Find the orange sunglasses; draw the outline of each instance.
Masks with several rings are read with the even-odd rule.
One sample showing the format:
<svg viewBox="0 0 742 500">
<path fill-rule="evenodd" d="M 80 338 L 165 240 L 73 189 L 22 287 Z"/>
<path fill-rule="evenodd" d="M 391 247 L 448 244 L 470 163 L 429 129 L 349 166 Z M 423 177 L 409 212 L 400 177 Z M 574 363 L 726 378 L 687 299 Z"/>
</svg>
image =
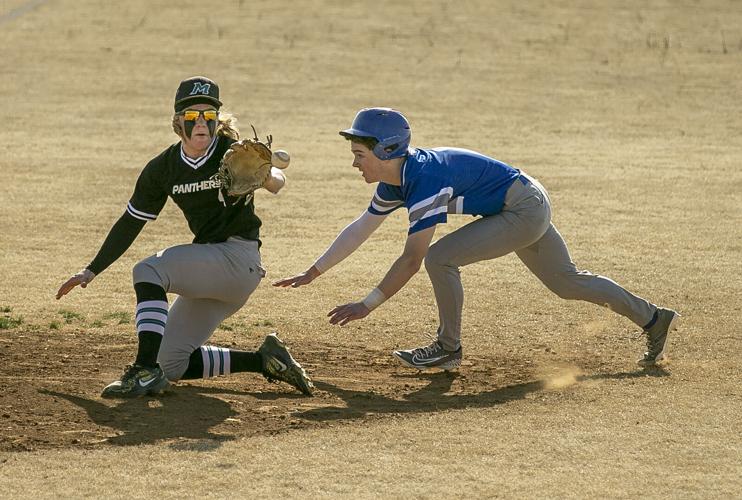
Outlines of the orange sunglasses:
<svg viewBox="0 0 742 500">
<path fill-rule="evenodd" d="M 200 111 L 201 110 L 193 110 L 189 109 L 183 111 L 179 113 L 183 116 L 185 121 L 198 121 L 199 116 L 203 115 L 205 121 L 216 121 L 218 117 L 218 111 L 213 109 Z"/>
</svg>

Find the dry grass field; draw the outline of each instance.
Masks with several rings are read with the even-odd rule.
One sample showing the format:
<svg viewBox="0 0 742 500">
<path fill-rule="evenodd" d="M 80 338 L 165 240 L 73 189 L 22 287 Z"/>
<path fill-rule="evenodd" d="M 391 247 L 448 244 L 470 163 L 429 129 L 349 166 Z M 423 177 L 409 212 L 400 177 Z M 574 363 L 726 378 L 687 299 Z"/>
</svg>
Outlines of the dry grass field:
<svg viewBox="0 0 742 500">
<path fill-rule="evenodd" d="M 3 117 L 0 169 L 0 497 L 451 498 L 734 498 L 742 496 L 742 369 L 742 265 L 742 5 L 735 0 L 520 1 L 227 1 L 221 2 L 0 0 Z M 220 83 L 225 109 L 237 115 L 244 131 L 251 123 L 293 155 L 287 188 L 277 196 L 259 194 L 256 209 L 264 222 L 262 256 L 268 275 L 247 305 L 217 329 L 212 343 L 254 350 L 269 331 L 278 331 L 317 382 L 313 399 L 250 375 L 181 383 L 168 396 L 127 401 L 101 400 L 100 389 L 116 378 L 135 352 L 131 266 L 162 248 L 192 239 L 182 215 L 171 201 L 123 257 L 86 288 L 54 301 L 58 285 L 92 259 L 112 224 L 123 212 L 141 167 L 176 139 L 169 126 L 175 89 L 180 79 L 203 73 Z M 683 313 L 680 329 L 670 339 L 671 363 L 662 369 L 640 371 L 634 362 L 645 347 L 639 329 L 625 319 L 590 304 L 563 301 L 547 291 L 514 256 L 465 267 L 464 364 L 457 373 L 416 373 L 395 364 L 390 351 L 426 344 L 438 321 L 431 285 L 424 271 L 368 318 L 341 328 L 328 324 L 325 314 L 336 305 L 361 298 L 378 283 L 404 246 L 406 214 L 396 213 L 351 257 L 307 287 L 292 290 L 272 288 L 269 282 L 306 269 L 345 225 L 365 209 L 373 189 L 352 169 L 348 145 L 336 132 L 349 125 L 357 109 L 371 105 L 396 107 L 410 118 L 416 146 L 466 146 L 510 163 L 540 179 L 551 193 L 555 220 L 578 266 L 611 277 L 639 295 Z M 436 239 L 471 220 L 461 216 L 437 231 Z"/>
</svg>

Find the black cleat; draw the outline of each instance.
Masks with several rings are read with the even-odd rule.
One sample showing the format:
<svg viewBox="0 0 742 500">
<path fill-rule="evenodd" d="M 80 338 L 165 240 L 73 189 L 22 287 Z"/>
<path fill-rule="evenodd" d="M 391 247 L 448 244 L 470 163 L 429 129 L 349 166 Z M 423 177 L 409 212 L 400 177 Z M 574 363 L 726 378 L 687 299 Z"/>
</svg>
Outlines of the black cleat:
<svg viewBox="0 0 742 500">
<path fill-rule="evenodd" d="M 156 395 L 167 389 L 170 385 L 159 365 L 152 367 L 146 367 L 135 364 L 127 366 L 121 379 L 114 382 L 105 387 L 102 393 L 102 397 L 107 398 L 131 398 L 146 395 Z"/>
<path fill-rule="evenodd" d="M 309 377 L 299 363 L 294 360 L 284 343 L 279 339 L 274 332 L 268 335 L 258 351 L 261 354 L 263 375 L 271 382 L 278 381 L 282 381 L 291 385 L 306 395 L 311 396 L 314 387 Z"/>
<path fill-rule="evenodd" d="M 423 370 L 431 368 L 439 368 L 447 371 L 460 367 L 462 359 L 462 347 L 455 351 L 448 351 L 444 349 L 440 342 L 436 340 L 430 345 L 414 349 L 394 351 L 393 355 L 404 365 L 408 367 Z"/>
<path fill-rule="evenodd" d="M 655 324 L 645 331 L 647 338 L 647 346 L 648 350 L 644 353 L 643 357 L 636 362 L 642 366 L 652 366 L 657 364 L 666 359 L 665 353 L 668 333 L 676 329 L 678 320 L 680 316 L 676 311 L 662 308 L 657 308 L 658 315 Z"/>
</svg>

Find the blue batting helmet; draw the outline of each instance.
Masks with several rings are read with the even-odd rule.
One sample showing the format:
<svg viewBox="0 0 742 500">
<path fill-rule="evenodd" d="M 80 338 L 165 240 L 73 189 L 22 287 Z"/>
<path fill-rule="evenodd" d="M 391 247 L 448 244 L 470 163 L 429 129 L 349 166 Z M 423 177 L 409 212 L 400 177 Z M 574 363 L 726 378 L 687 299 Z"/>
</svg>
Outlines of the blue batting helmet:
<svg viewBox="0 0 742 500">
<path fill-rule="evenodd" d="M 381 160 L 385 160 L 405 156 L 408 152 L 411 136 L 410 126 L 407 120 L 400 112 L 390 108 L 365 108 L 360 110 L 353 121 L 351 128 L 341 131 L 340 135 L 345 137 L 349 136 L 368 137 L 374 138 L 380 142 L 373 148 L 374 155 Z"/>
</svg>

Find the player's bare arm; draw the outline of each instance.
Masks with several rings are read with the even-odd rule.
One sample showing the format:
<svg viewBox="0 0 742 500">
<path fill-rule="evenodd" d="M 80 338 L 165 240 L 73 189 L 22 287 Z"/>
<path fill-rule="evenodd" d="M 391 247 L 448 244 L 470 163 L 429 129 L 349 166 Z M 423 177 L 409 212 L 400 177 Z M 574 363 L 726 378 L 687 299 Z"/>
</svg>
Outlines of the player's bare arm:
<svg viewBox="0 0 742 500">
<path fill-rule="evenodd" d="M 372 214 L 365 210 L 357 219 L 343 229 L 330 246 L 315 262 L 309 269 L 297 275 L 274 282 L 273 286 L 294 288 L 308 284 L 335 265 L 343 260 L 356 250 L 381 224 L 387 217 Z"/>
<path fill-rule="evenodd" d="M 392 265 L 379 285 L 364 300 L 338 306 L 328 313 L 331 324 L 345 325 L 351 321 L 364 318 L 374 309 L 384 301 L 391 297 L 404 287 L 411 278 L 418 272 L 426 255 L 435 231 L 435 226 L 409 235 L 406 241 L 403 253 Z"/>
<path fill-rule="evenodd" d="M 303 272 L 294 276 L 282 279 L 273 283 L 273 286 L 280 287 L 289 287 L 296 288 L 310 283 L 322 274 L 313 264 L 310 268 Z"/>
</svg>

